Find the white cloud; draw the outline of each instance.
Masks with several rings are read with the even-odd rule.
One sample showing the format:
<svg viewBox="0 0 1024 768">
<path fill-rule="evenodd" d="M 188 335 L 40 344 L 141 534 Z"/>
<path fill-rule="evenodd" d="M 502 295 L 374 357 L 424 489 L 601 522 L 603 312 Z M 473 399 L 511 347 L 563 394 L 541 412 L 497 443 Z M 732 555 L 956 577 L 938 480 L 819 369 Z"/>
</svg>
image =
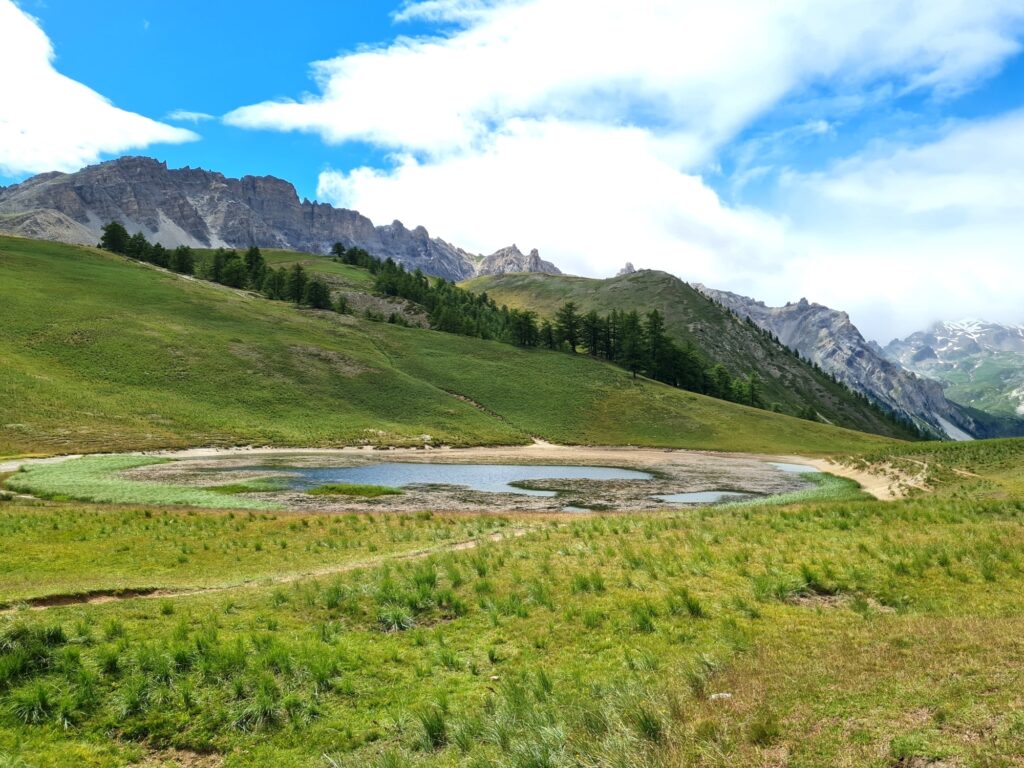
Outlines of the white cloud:
<svg viewBox="0 0 1024 768">
<path fill-rule="evenodd" d="M 198 123 L 202 121 L 206 121 L 214 119 L 214 115 L 202 112 L 191 111 L 182 109 L 177 109 L 167 114 L 165 119 L 174 121 Z"/>
<path fill-rule="evenodd" d="M 463 20 L 466 26 L 447 36 L 397 40 L 387 47 L 365 50 L 314 64 L 313 73 L 321 92 L 298 101 L 270 101 L 236 109 L 226 120 L 241 127 L 312 131 L 333 143 L 354 139 L 432 154 L 459 151 L 489 136 L 494 126 L 516 117 L 652 123 L 688 133 L 709 151 L 789 93 L 808 85 L 826 83 L 837 89 L 856 88 L 880 78 L 893 78 L 900 89 L 929 88 L 958 91 L 1020 48 L 1014 36 L 1024 19 L 1024 8 L 1018 0 L 904 0 L 832 0 L 826 8 L 817 0 L 757 0 L 606 2 L 598 10 L 590 0 L 534 0 L 487 4 L 468 0 L 434 0 L 405 7 L 402 15 Z"/>
<path fill-rule="evenodd" d="M 119 109 L 93 90 L 60 74 L 53 67 L 54 52 L 51 43 L 35 19 L 22 11 L 10 0 L 0 0 L 0 72 L 4 73 L 0 80 L 0 172 L 9 175 L 57 170 L 70 171 L 97 160 L 103 153 L 115 153 L 160 142 L 178 143 L 199 138 L 193 132 L 157 122 L 138 114 Z"/>
<path fill-rule="evenodd" d="M 784 178 L 786 197 L 783 207 L 791 213 L 792 241 L 804 256 L 788 266 L 800 274 L 800 282 L 834 305 L 853 308 L 854 319 L 871 335 L 883 338 L 906 333 L 938 319 L 969 315 L 1007 322 L 1024 321 L 1024 265 L 1019 254 L 1024 230 L 1024 109 L 986 120 L 951 124 L 938 139 L 922 145 L 880 144 L 815 174 L 791 174 Z"/>
<path fill-rule="evenodd" d="M 480 150 L 436 163 L 423 163 L 407 155 L 393 172 L 361 168 L 350 173 L 326 172 L 320 176 L 319 196 L 350 206 L 378 220 L 390 220 L 395 210 L 411 212 L 410 223 L 429 222 L 432 229 L 471 251 L 488 253 L 514 241 L 525 248 L 539 247 L 548 256 L 556 255 L 561 268 L 578 273 L 612 274 L 627 260 L 681 274 L 724 278 L 726 271 L 738 268 L 760 271 L 770 267 L 764 256 L 780 247 L 781 227 L 771 218 L 752 211 L 736 211 L 725 207 L 699 177 L 676 171 L 678 157 L 689 153 L 687 141 L 658 138 L 641 129 L 586 123 L 512 120 Z"/>
<path fill-rule="evenodd" d="M 977 232 L 982 199 L 996 197 L 975 177 L 973 202 L 963 198 L 976 151 L 944 171 L 950 179 L 914 199 L 916 185 L 934 182 L 939 171 L 929 163 L 917 178 L 909 158 L 881 192 L 942 217 L 942 194 L 966 224 L 941 239 L 917 225 L 892 233 L 892 205 L 879 206 L 874 191 L 889 159 L 912 156 L 911 147 L 876 147 L 874 159 L 865 156 L 811 178 L 790 177 L 786 202 L 776 214 L 724 204 L 699 174 L 714 165 L 722 149 L 757 118 L 784 102 L 798 118 L 781 130 L 789 143 L 829 136 L 838 129 L 834 120 L 915 90 L 940 98 L 969 89 L 1019 50 L 1024 8 L 1019 0 L 832 0 L 758 0 L 607 2 L 598 6 L 584 0 L 430 0 L 405 6 L 396 18 L 451 22 L 455 29 L 432 37 L 406 39 L 313 64 L 319 92 L 296 101 L 265 102 L 236 109 L 225 120 L 240 127 L 315 132 L 331 144 L 361 139 L 395 152 L 395 165 L 321 174 L 319 195 L 385 221 L 400 217 L 472 250 L 486 252 L 514 241 L 580 274 L 609 275 L 627 260 L 778 303 L 805 296 L 846 309 L 873 335 L 911 329 L 939 294 L 958 304 L 952 314 L 982 314 L 970 304 L 997 307 L 992 280 L 955 278 L 954 254 L 971 242 L 986 250 L 975 262 L 994 274 L 1012 268 L 1004 244 L 1021 240 L 1007 216 L 1003 226 Z M 734 187 L 769 172 L 757 142 L 752 142 Z M 941 273 L 921 253 L 924 245 L 947 254 Z M 804 210 L 838 218 L 834 227 L 803 215 Z M 957 149 L 950 138 L 935 154 Z M 859 231 L 857 220 L 870 220 L 868 230 Z M 963 135 L 964 145 L 984 139 Z"/>
</svg>

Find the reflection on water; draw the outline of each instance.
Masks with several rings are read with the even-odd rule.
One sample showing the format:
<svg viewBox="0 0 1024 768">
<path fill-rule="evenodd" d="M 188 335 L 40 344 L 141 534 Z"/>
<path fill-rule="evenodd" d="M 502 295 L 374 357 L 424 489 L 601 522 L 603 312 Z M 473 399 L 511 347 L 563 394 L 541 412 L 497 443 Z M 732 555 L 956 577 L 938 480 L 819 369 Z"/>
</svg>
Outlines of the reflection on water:
<svg viewBox="0 0 1024 768">
<path fill-rule="evenodd" d="M 652 497 L 665 502 L 676 503 L 715 503 L 727 499 L 745 497 L 751 495 L 737 492 L 723 491 L 705 491 L 701 492 L 696 492 L 656 495 Z"/>
<path fill-rule="evenodd" d="M 792 463 L 771 462 L 771 465 L 784 472 L 797 473 L 820 473 L 820 470 L 812 466 Z"/>
<path fill-rule="evenodd" d="M 517 487 L 511 484 L 540 480 L 582 479 L 587 480 L 648 480 L 653 477 L 647 472 L 609 467 L 586 466 L 400 463 L 383 463 L 354 467 L 300 468 L 279 468 L 295 474 L 291 479 L 293 488 L 302 490 L 326 484 L 366 484 L 393 487 L 403 487 L 413 485 L 449 485 L 465 487 L 476 491 L 550 497 L 557 496 L 555 491 L 535 490 Z"/>
</svg>

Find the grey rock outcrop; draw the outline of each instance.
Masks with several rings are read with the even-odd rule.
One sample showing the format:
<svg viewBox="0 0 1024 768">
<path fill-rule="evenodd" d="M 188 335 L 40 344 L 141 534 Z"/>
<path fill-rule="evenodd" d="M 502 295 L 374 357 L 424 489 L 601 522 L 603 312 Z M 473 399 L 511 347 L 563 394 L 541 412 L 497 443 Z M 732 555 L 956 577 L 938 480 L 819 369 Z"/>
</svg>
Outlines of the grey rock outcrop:
<svg viewBox="0 0 1024 768">
<path fill-rule="evenodd" d="M 149 240 L 168 246 L 215 247 L 271 247 L 326 254 L 335 242 L 364 249 L 381 258 L 390 257 L 412 269 L 453 280 L 474 276 L 480 258 L 428 233 L 422 226 L 410 230 L 398 221 L 380 227 L 358 212 L 300 199 L 291 183 L 270 176 L 229 178 L 220 173 L 194 168 L 168 169 L 167 164 L 147 157 L 125 157 L 87 167 L 74 173 L 45 173 L 0 190 L 0 230 L 28 236 L 73 243 L 96 244 L 105 223 L 118 220 L 132 232 L 142 231 Z M 537 258 L 537 262 L 548 270 L 554 266 Z M 529 257 L 524 257 L 522 267 L 529 270 Z"/>
<path fill-rule="evenodd" d="M 477 267 L 477 275 L 486 275 L 529 272 L 533 273 L 562 274 L 560 270 L 552 263 L 541 259 L 536 249 L 531 250 L 529 254 L 525 256 L 515 244 L 508 247 L 503 248 L 484 258 Z"/>
<path fill-rule="evenodd" d="M 632 262 L 626 262 L 624 266 L 620 269 L 616 275 L 616 277 L 620 277 L 631 274 L 635 273 L 637 271 Z"/>
<path fill-rule="evenodd" d="M 705 295 L 778 337 L 779 341 L 853 389 L 928 432 L 953 439 L 967 439 L 985 435 L 985 428 L 965 408 L 947 399 L 940 383 L 914 374 L 883 355 L 877 344 L 867 342 L 846 313 L 803 300 L 780 307 L 770 307 L 759 301 L 728 292 L 695 285 Z"/>
</svg>

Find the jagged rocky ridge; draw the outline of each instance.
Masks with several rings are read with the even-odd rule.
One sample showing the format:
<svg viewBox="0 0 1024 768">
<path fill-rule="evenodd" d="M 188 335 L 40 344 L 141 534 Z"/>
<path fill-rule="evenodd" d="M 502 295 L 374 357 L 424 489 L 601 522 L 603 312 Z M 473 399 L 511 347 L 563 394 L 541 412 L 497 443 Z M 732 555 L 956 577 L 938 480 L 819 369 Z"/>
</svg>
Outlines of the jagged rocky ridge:
<svg viewBox="0 0 1024 768">
<path fill-rule="evenodd" d="M 525 256 L 514 243 L 486 257 L 477 265 L 476 275 L 486 275 L 529 272 L 534 273 L 563 274 L 553 263 L 541 259 L 536 249 L 531 250 L 529 254 Z"/>
<path fill-rule="evenodd" d="M 167 246 L 188 245 L 194 247 L 271 247 L 326 254 L 335 242 L 360 247 L 381 258 L 391 257 L 407 267 L 452 280 L 461 280 L 476 275 L 479 267 L 495 271 L 538 267 L 541 271 L 559 271 L 533 251 L 525 257 L 514 246 L 483 258 L 430 235 L 422 225 L 410 230 L 398 221 L 380 227 L 356 211 L 300 199 L 291 183 L 271 176 L 230 178 L 216 172 L 190 168 L 168 169 L 167 164 L 147 157 L 122 157 L 68 174 L 55 172 L 38 175 L 19 184 L 0 189 L 0 230 L 26 236 L 82 244 L 96 244 L 104 224 L 116 219 L 132 232 L 142 231 L 149 240 Z"/>
<path fill-rule="evenodd" d="M 759 301 L 732 293 L 695 285 L 705 295 L 778 337 L 780 341 L 843 382 L 899 416 L 910 420 L 923 430 L 934 435 L 956 439 L 990 436 L 990 428 L 966 408 L 949 400 L 939 382 L 918 376 L 885 357 L 877 345 L 866 341 L 847 314 L 804 299 L 781 307 L 770 307 Z"/>
<path fill-rule="evenodd" d="M 939 321 L 926 330 L 917 332 L 901 340 L 896 338 L 883 349 L 886 355 L 906 368 L 928 377 L 937 379 L 947 384 L 947 392 L 955 400 L 998 413 L 1024 417 L 1024 326 L 1003 324 L 979 320 Z"/>
</svg>

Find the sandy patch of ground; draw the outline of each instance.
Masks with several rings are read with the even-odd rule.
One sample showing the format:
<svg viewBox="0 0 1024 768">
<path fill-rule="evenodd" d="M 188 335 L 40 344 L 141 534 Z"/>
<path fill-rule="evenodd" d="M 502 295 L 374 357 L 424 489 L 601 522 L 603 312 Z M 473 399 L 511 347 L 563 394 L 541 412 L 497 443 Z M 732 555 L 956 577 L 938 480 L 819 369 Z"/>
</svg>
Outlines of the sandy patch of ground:
<svg viewBox="0 0 1024 768">
<path fill-rule="evenodd" d="M 904 495 L 900 488 L 900 481 L 884 474 L 878 474 L 862 469 L 856 468 L 827 459 L 809 459 L 797 457 L 789 457 L 795 461 L 799 461 L 831 474 L 853 480 L 858 483 L 865 492 L 880 500 L 888 501 L 898 499 Z"/>
<path fill-rule="evenodd" d="M 877 464 L 864 467 L 843 464 L 827 459 L 808 459 L 797 457 L 791 458 L 812 466 L 824 472 L 856 481 L 864 491 L 880 500 L 889 501 L 906 497 L 911 490 L 930 491 L 925 479 L 928 473 L 928 463 L 908 459 L 907 462 L 919 467 L 919 471 L 913 472 L 889 463 Z"/>
</svg>

